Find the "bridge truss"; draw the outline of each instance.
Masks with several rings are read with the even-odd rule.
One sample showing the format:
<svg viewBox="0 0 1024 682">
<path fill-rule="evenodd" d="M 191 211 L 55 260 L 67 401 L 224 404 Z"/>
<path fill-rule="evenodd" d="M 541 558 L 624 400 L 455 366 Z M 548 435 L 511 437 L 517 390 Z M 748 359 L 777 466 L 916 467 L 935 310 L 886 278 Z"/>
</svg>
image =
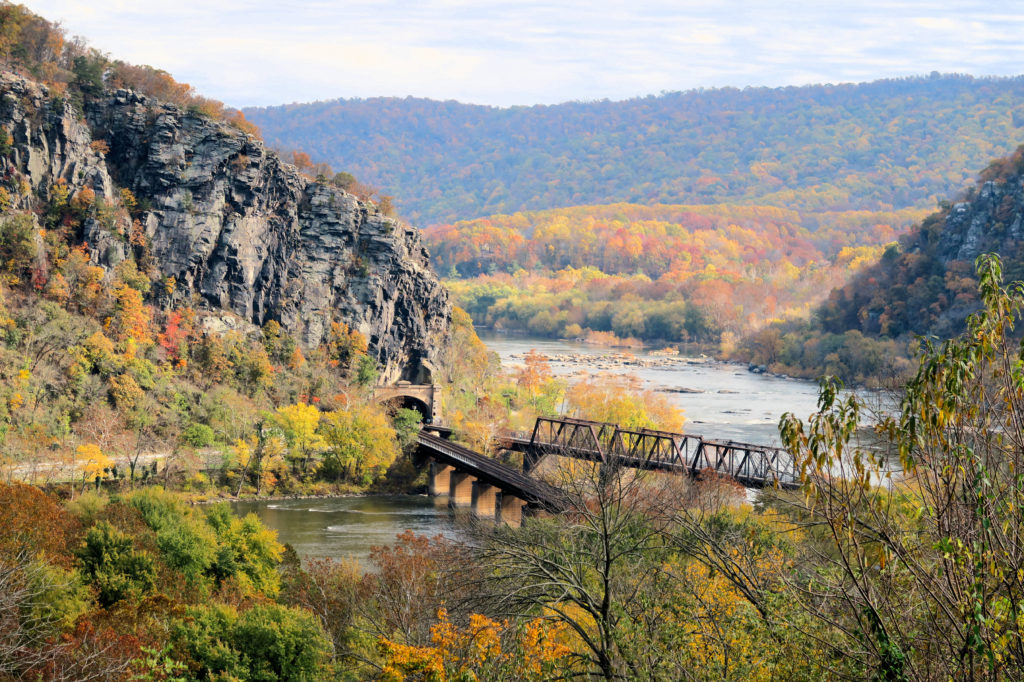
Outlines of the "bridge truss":
<svg viewBox="0 0 1024 682">
<path fill-rule="evenodd" d="M 524 452 L 524 469 L 530 471 L 547 455 L 565 456 L 610 465 L 650 470 L 672 471 L 696 476 L 708 470 L 731 477 L 747 487 L 773 486 L 789 488 L 799 487 L 799 476 L 791 456 L 783 449 L 737 442 L 705 439 L 699 436 L 646 429 L 629 429 L 610 423 L 570 418 L 542 418 L 537 419 L 530 438 L 502 438 L 504 447 Z"/>
</svg>

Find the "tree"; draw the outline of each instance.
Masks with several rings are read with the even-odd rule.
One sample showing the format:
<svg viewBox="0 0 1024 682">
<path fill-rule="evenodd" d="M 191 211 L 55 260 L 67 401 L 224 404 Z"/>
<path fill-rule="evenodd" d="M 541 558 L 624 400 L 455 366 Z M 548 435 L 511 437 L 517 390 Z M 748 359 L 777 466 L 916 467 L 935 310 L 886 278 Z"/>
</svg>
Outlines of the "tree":
<svg viewBox="0 0 1024 682">
<path fill-rule="evenodd" d="M 262 524 L 253 513 L 240 518 L 225 504 L 212 506 L 206 513 L 206 520 L 216 534 L 218 546 L 215 558 L 210 570 L 220 584 L 231 577 L 244 594 L 258 594 L 274 597 L 279 590 L 279 577 L 277 569 L 285 548 L 277 541 L 276 533 Z"/>
<path fill-rule="evenodd" d="M 368 355 L 364 354 L 357 356 L 355 371 L 355 382 L 358 386 L 366 388 L 375 385 L 379 377 L 379 371 L 376 361 Z"/>
<path fill-rule="evenodd" d="M 541 681 L 565 676 L 569 668 L 571 649 L 566 644 L 566 633 L 563 624 L 553 625 L 544 618 L 532 619 L 519 628 L 507 620 L 500 622 L 481 614 L 471 614 L 464 628 L 450 621 L 447 610 L 442 608 L 438 613 L 438 619 L 431 629 L 431 646 L 414 647 L 382 639 L 379 645 L 384 656 L 382 679 L 394 681 L 416 679 L 478 679 L 500 681 Z"/>
<path fill-rule="evenodd" d="M 317 407 L 303 403 L 298 403 L 292 405 L 278 408 L 275 412 L 270 415 L 273 421 L 283 432 L 290 448 L 293 462 L 301 460 L 303 472 L 307 470 L 309 461 L 313 453 L 323 447 L 324 439 L 317 431 L 321 416 L 321 412 Z"/>
<path fill-rule="evenodd" d="M 31 214 L 25 213 L 6 214 L 0 221 L 0 258 L 2 258 L 4 269 L 9 273 L 18 277 L 23 277 L 35 259 L 37 249 L 34 237 L 36 230 L 35 222 Z"/>
<path fill-rule="evenodd" d="M 63 571 L 35 558 L 27 550 L 0 558 L 0 623 L 0 675 L 14 679 L 30 679 L 29 670 L 42 668 L 62 656 L 67 644 L 57 641 L 60 632 L 85 611 L 89 600 L 81 594 L 81 588 L 74 575 Z"/>
<path fill-rule="evenodd" d="M 103 78 L 104 60 L 97 57 L 76 56 L 73 63 L 73 72 L 75 76 L 75 84 L 83 94 L 93 97 L 99 97 L 103 91 Z"/>
<path fill-rule="evenodd" d="M 594 377 L 588 377 L 569 387 L 567 397 L 570 413 L 588 419 L 618 424 L 624 428 L 651 428 L 675 432 L 681 432 L 684 419 L 681 410 L 672 406 L 663 395 L 641 390 L 639 380 L 634 377 L 608 374 Z"/>
<path fill-rule="evenodd" d="M 660 625 L 651 608 L 672 585 L 661 565 L 669 556 L 662 537 L 668 513 L 678 501 L 677 480 L 619 468 L 613 460 L 605 466 L 588 463 L 563 468 L 557 475 L 562 512 L 552 519 L 530 519 L 519 529 L 497 528 L 479 544 L 478 559 L 491 573 L 474 592 L 501 615 L 524 617 L 543 615 L 570 631 L 574 642 L 571 673 L 609 679 L 650 679 L 658 669 L 665 650 L 650 646 Z"/>
<path fill-rule="evenodd" d="M 888 451 L 859 447 L 855 440 L 863 405 L 855 396 L 844 397 L 834 379 L 823 382 L 818 411 L 806 424 L 787 414 L 781 424 L 784 441 L 793 454 L 805 480 L 806 504 L 793 503 L 814 527 L 821 528 L 818 577 L 804 591 L 808 611 L 845 634 L 844 655 L 853 656 L 877 679 L 995 679 L 1019 677 L 1024 667 L 1024 573 L 1024 519 L 1019 512 L 1024 501 L 1024 420 L 1024 347 L 1011 334 L 1024 309 L 1024 282 L 1003 287 L 1000 260 L 994 255 L 982 255 L 977 262 L 982 309 L 969 319 L 967 333 L 938 345 L 924 343 L 917 374 L 907 384 L 897 415 L 884 421 L 879 430 L 892 443 Z M 904 473 L 899 478 L 888 464 L 887 455 L 897 458 Z"/>
<path fill-rule="evenodd" d="M 319 678 L 322 671 L 320 666 L 328 649 L 328 643 L 313 615 L 305 611 L 271 603 L 256 605 L 241 613 L 229 606 L 215 604 L 190 608 L 188 618 L 175 624 L 172 635 L 176 648 L 188 658 L 191 670 L 200 679 L 294 680 L 298 682 L 311 682 Z"/>
<path fill-rule="evenodd" d="M 151 323 L 151 313 L 143 303 L 142 292 L 125 284 L 121 284 L 115 291 L 116 302 L 113 326 L 118 340 L 123 341 L 130 339 L 142 345 L 148 345 L 151 341 L 150 329 Z"/>
<path fill-rule="evenodd" d="M 390 546 L 375 546 L 371 548 L 370 559 L 378 571 L 370 587 L 370 600 L 363 611 L 369 633 L 376 637 L 385 637 L 406 645 L 423 646 L 431 641 L 431 628 L 436 612 L 446 604 L 452 606 L 467 577 L 472 575 L 470 566 L 459 547 L 442 536 L 428 537 L 406 531 L 396 536 L 396 542 Z"/>
<path fill-rule="evenodd" d="M 538 397 L 545 386 L 553 380 L 553 375 L 547 357 L 532 348 L 523 358 L 523 366 L 516 371 L 516 381 L 521 390 L 525 392 L 528 399 L 533 406 L 537 406 Z"/>
<path fill-rule="evenodd" d="M 94 443 L 88 443 L 79 446 L 75 453 L 75 466 L 82 471 L 82 477 L 83 491 L 87 480 L 95 480 L 98 488 L 100 479 L 105 475 L 109 475 L 114 465 L 113 460 L 102 452 L 99 446 Z"/>
<path fill-rule="evenodd" d="M 331 640 L 335 658 L 352 655 L 359 639 L 354 627 L 360 612 L 365 610 L 366 593 L 362 569 L 354 562 L 312 558 L 300 564 L 296 555 L 291 565 L 287 560 L 282 568 L 283 578 L 281 601 L 287 604 L 300 607 L 314 614 Z"/>
<path fill-rule="evenodd" d="M 140 598 L 148 594 L 155 586 L 156 574 L 153 559 L 146 553 L 135 549 L 132 538 L 114 528 L 109 522 L 101 521 L 87 531 L 83 544 L 76 552 L 83 575 L 96 591 L 98 603 L 104 607 L 109 607 L 122 600 Z"/>
<path fill-rule="evenodd" d="M 377 406 L 355 405 L 349 410 L 340 410 L 324 414 L 321 430 L 321 435 L 326 448 L 323 454 L 324 475 L 339 479 L 343 477 L 359 484 L 367 484 L 381 476 L 400 453 L 395 430 L 385 415 Z"/>
</svg>

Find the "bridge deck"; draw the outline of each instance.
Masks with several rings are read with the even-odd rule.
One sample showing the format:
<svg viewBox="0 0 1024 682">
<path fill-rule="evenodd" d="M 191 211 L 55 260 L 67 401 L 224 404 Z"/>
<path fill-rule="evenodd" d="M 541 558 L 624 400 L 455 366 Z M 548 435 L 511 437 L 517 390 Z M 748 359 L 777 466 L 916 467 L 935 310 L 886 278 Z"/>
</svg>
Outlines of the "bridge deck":
<svg viewBox="0 0 1024 682">
<path fill-rule="evenodd" d="M 561 506 L 561 497 L 557 489 L 502 463 L 445 439 L 420 430 L 418 437 L 418 444 L 422 453 L 436 460 L 453 466 L 488 484 L 493 485 L 530 503 L 554 510 Z"/>
</svg>

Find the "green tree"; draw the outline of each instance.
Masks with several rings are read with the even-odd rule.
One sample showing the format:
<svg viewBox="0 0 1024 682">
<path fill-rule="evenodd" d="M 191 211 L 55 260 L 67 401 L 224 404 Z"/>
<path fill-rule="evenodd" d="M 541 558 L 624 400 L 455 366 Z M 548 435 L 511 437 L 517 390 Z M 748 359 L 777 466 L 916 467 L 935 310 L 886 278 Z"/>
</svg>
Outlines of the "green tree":
<svg viewBox="0 0 1024 682">
<path fill-rule="evenodd" d="M 132 538 L 114 528 L 109 522 L 101 521 L 87 531 L 83 544 L 76 552 L 84 578 L 97 590 L 97 600 L 101 606 L 108 607 L 124 599 L 137 599 L 146 595 L 153 589 L 157 577 L 153 560 L 147 553 L 135 549 Z"/>
<path fill-rule="evenodd" d="M 372 386 L 376 383 L 379 377 L 379 371 L 376 361 L 368 355 L 362 354 L 357 357 L 355 371 L 355 383 L 363 388 Z"/>
<path fill-rule="evenodd" d="M 969 319 L 967 332 L 940 345 L 925 342 L 916 374 L 907 385 L 897 414 L 878 428 L 891 444 L 889 451 L 859 447 L 855 440 L 863 405 L 854 395 L 844 397 L 834 379 L 823 382 L 818 411 L 806 424 L 787 414 L 781 422 L 782 435 L 804 477 L 807 500 L 799 512 L 821 531 L 821 565 L 807 593 L 808 611 L 846 635 L 845 656 L 855 656 L 876 679 L 998 679 L 1019 677 L 1024 668 L 1024 519 L 1020 512 L 1024 503 L 1024 346 L 1012 334 L 1024 308 L 1024 282 L 1003 286 L 1000 259 L 987 254 L 976 261 L 983 309 Z M 894 474 L 889 458 L 897 459 L 903 475 Z"/>
<path fill-rule="evenodd" d="M 95 56 L 82 56 L 74 57 L 73 70 L 75 78 L 74 83 L 82 93 L 91 97 L 97 97 L 103 93 L 103 72 L 105 65 L 105 60 Z"/>
<path fill-rule="evenodd" d="M 217 539 L 217 548 L 215 560 L 210 571 L 219 582 L 233 577 L 245 593 L 253 592 L 270 596 L 276 595 L 279 587 L 279 577 L 277 569 L 285 548 L 277 541 L 276 533 L 262 524 L 253 513 L 241 518 L 235 515 L 227 504 L 220 504 L 207 509 L 206 518 L 215 531 Z"/>
<path fill-rule="evenodd" d="M 191 587 L 203 587 L 207 582 L 207 574 L 215 559 L 216 540 L 214 534 L 202 517 L 191 510 L 175 495 L 157 488 L 149 488 L 133 493 L 128 501 L 141 515 L 146 524 L 155 534 L 161 557 L 168 566 L 183 575 Z"/>
<path fill-rule="evenodd" d="M 329 647 L 322 629 L 309 612 L 272 603 L 257 605 L 240 614 L 232 607 L 220 605 L 196 607 L 189 611 L 188 618 L 174 627 L 172 635 L 178 649 L 188 657 L 192 674 L 198 679 L 236 679 L 257 682 L 312 681 L 322 679 L 322 665 Z"/>
</svg>

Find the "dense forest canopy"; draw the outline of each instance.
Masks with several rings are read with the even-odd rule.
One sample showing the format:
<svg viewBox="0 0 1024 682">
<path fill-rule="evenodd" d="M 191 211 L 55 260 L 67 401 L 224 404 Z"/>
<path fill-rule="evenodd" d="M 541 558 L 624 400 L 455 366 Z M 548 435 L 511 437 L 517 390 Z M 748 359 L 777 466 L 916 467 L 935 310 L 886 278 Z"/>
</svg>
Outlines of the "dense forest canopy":
<svg viewBox="0 0 1024 682">
<path fill-rule="evenodd" d="M 989 159 L 1012 152 L 1024 120 L 1024 77 L 992 78 L 934 74 L 925 77 L 884 80 L 870 83 L 776 88 L 714 89 L 672 93 L 617 102 L 573 102 L 558 105 L 502 108 L 411 98 L 346 99 L 245 110 L 246 115 L 262 129 L 269 144 L 302 149 L 315 159 L 345 170 L 394 197 L 401 215 L 424 225 L 519 211 L 601 203 L 757 203 L 803 210 L 890 210 L 913 206 L 926 209 L 964 186 Z"/>
<path fill-rule="evenodd" d="M 894 212 L 801 212 L 770 206 L 691 206 L 616 204 L 518 213 L 430 227 L 423 232 L 438 271 L 449 276 L 448 285 L 459 305 L 468 310 L 477 324 L 527 331 L 538 335 L 577 338 L 611 333 L 620 338 L 673 342 L 686 341 L 718 342 L 723 333 L 740 334 L 776 318 L 806 317 L 831 287 L 842 284 L 850 273 L 881 256 L 884 247 L 922 217 L 923 211 L 912 209 Z"/>
</svg>

